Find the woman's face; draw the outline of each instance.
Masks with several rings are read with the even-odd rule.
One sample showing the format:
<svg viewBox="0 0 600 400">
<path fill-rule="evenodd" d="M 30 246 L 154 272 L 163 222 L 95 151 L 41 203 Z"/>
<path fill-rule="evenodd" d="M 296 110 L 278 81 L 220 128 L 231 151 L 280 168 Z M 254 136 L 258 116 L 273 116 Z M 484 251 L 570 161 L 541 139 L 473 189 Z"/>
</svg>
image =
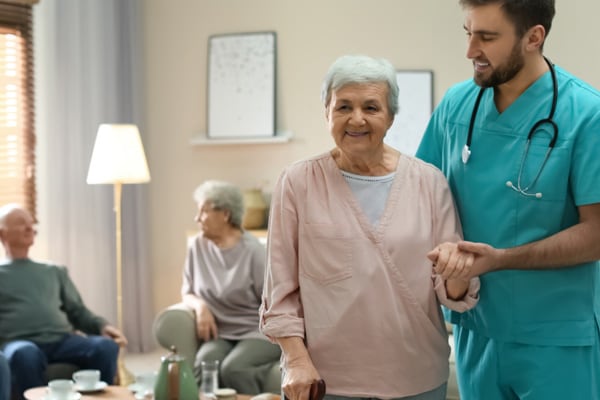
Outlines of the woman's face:
<svg viewBox="0 0 600 400">
<path fill-rule="evenodd" d="M 198 223 L 199 229 L 204 235 L 205 237 L 210 238 L 218 237 L 224 228 L 228 226 L 229 213 L 227 211 L 216 208 L 211 204 L 213 203 L 206 201 L 208 202 L 198 203 L 198 212 L 194 219 Z"/>
<path fill-rule="evenodd" d="M 326 113 L 329 129 L 338 148 L 345 154 L 359 156 L 381 147 L 385 136 L 393 121 L 393 115 L 390 115 L 388 105 L 388 88 L 387 83 L 379 82 L 378 83 L 348 84 L 332 92 L 330 101 L 326 109 Z"/>
</svg>

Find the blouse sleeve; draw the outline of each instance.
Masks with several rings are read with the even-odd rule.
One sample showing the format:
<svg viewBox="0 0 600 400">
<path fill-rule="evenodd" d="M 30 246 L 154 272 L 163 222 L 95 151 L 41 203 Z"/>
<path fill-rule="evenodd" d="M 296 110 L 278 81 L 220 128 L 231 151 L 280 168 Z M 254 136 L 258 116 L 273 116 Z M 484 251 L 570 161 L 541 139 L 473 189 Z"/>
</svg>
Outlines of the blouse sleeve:
<svg viewBox="0 0 600 400">
<path fill-rule="evenodd" d="M 459 312 L 464 312 L 473 308 L 479 301 L 480 280 L 477 276 L 470 280 L 468 290 L 462 299 L 456 300 L 448 298 L 444 280 L 440 275 L 434 274 L 432 277 L 436 295 L 440 303 L 450 309 Z"/>
<path fill-rule="evenodd" d="M 456 242 L 462 239 L 462 229 L 459 218 L 449 186 L 441 171 L 435 168 L 432 180 L 434 182 L 433 191 L 434 204 L 432 212 L 434 216 L 435 231 L 434 245 L 446 242 Z M 435 292 L 440 303 L 452 310 L 462 312 L 472 309 L 479 302 L 479 297 L 480 281 L 478 277 L 472 278 L 469 284 L 468 289 L 464 297 L 459 300 L 448 299 L 445 283 L 442 277 L 434 273 L 432 277 Z"/>
<path fill-rule="evenodd" d="M 304 320 L 303 309 L 300 297 L 298 273 L 298 225 L 297 198 L 288 169 L 282 173 L 277 183 L 272 196 L 269 223 L 267 247 L 267 258 L 264 285 L 260 310 L 260 331 L 271 340 L 278 337 L 298 336 L 304 338 Z"/>
</svg>

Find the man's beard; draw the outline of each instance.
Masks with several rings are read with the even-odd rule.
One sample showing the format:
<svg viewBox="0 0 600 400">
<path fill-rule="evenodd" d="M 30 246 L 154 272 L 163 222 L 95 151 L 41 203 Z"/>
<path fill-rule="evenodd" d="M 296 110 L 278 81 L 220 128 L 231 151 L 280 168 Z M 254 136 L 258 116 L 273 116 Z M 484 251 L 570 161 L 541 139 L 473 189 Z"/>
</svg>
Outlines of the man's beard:
<svg viewBox="0 0 600 400">
<path fill-rule="evenodd" d="M 514 78 L 523 67 L 525 62 L 522 54 L 521 53 L 519 43 L 516 43 L 507 61 L 504 65 L 492 70 L 491 76 L 485 78 L 482 73 L 474 73 L 474 80 L 476 84 L 484 88 L 495 87 L 507 82 Z"/>
</svg>

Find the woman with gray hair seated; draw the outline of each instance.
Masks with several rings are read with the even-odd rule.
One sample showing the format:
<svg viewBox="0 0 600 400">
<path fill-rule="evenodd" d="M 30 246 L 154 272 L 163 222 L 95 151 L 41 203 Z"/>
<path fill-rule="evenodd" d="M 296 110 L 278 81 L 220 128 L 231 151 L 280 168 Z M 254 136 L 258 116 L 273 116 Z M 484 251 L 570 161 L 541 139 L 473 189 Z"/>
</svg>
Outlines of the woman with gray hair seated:
<svg viewBox="0 0 600 400">
<path fill-rule="evenodd" d="M 269 342 L 258 330 L 259 321 L 258 314 L 263 286 L 265 262 L 265 247 L 252 235 L 241 228 L 244 210 L 243 197 L 239 188 L 227 182 L 211 180 L 203 183 L 194 191 L 194 198 L 199 208 L 195 219 L 199 227 L 199 232 L 189 243 L 184 269 L 182 291 L 183 302 L 195 311 L 197 336 L 202 342 L 193 365 L 197 383 L 201 384 L 201 361 L 220 361 L 220 380 L 223 386 L 236 389 L 241 394 L 260 394 L 265 377 L 273 362 L 280 358 L 280 348 Z"/>
</svg>

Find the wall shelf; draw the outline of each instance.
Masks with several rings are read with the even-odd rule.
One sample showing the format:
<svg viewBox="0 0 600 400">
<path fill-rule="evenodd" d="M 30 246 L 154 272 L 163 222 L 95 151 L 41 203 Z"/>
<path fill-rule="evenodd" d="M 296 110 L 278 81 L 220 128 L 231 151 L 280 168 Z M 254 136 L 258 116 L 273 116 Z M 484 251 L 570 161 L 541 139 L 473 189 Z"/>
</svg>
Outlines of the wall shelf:
<svg viewBox="0 0 600 400">
<path fill-rule="evenodd" d="M 195 146 L 231 145 L 250 144 L 268 144 L 285 143 L 290 141 L 292 137 L 292 133 L 289 131 L 285 131 L 281 132 L 277 132 L 275 136 L 255 137 L 242 137 L 220 138 L 209 138 L 206 134 L 202 134 L 192 137 L 190 143 Z"/>
</svg>

